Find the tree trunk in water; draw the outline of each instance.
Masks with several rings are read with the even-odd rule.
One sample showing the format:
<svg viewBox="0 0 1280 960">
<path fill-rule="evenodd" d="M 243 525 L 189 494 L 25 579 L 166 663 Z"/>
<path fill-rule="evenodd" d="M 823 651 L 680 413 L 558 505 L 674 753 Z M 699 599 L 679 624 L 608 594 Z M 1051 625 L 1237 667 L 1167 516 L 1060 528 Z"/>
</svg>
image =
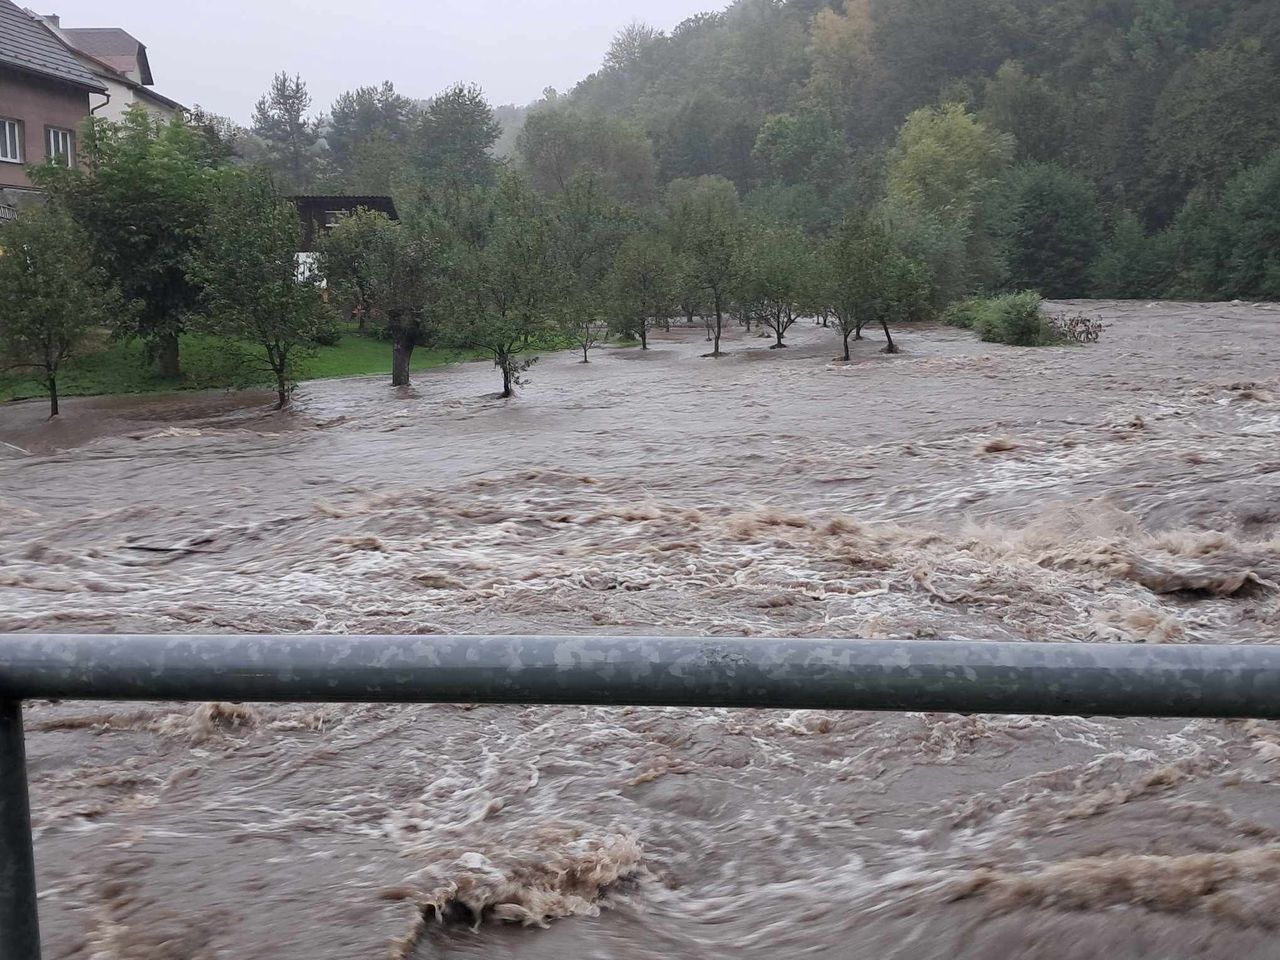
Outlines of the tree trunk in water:
<svg viewBox="0 0 1280 960">
<path fill-rule="evenodd" d="M 510 398 L 513 394 L 513 390 L 511 380 L 510 364 L 504 360 L 499 362 L 503 375 L 503 391 L 501 395 L 504 398 Z"/>
<path fill-rule="evenodd" d="M 168 334 L 161 337 L 156 343 L 156 360 L 158 372 L 161 377 L 175 379 L 181 376 L 179 353 L 179 342 L 177 334 Z"/>
<path fill-rule="evenodd" d="M 783 340 L 784 333 L 783 329 L 780 327 L 775 330 L 776 338 L 776 348 L 783 348 L 786 346 Z"/>
<path fill-rule="evenodd" d="M 290 391 L 288 382 L 283 372 L 277 371 L 276 375 L 278 400 L 276 407 L 277 410 L 282 410 L 287 407 L 290 401 Z"/>
<path fill-rule="evenodd" d="M 886 351 L 884 352 L 891 354 L 898 352 L 897 348 L 892 339 L 889 328 L 886 321 L 882 319 L 881 324 L 885 334 L 887 343 Z"/>
<path fill-rule="evenodd" d="M 849 342 L 850 334 L 848 330 L 846 329 L 843 334 L 843 344 L 844 348 L 843 361 L 851 361 Z"/>
<path fill-rule="evenodd" d="M 393 342 L 393 357 L 392 386 L 408 386 L 410 382 L 410 363 L 414 345 L 413 338 L 399 334 Z"/>
<path fill-rule="evenodd" d="M 717 304 L 715 310 L 714 345 L 713 352 L 713 356 L 720 357 L 720 343 L 722 332 L 722 317 L 720 305 Z"/>
<path fill-rule="evenodd" d="M 585 343 L 582 346 L 583 355 L 583 359 L 582 363 L 589 363 L 588 352 L 588 347 Z"/>
<path fill-rule="evenodd" d="M 639 334 L 642 350 L 648 350 L 647 341 L 647 330 L 646 326 L 642 325 L 639 330 Z"/>
<path fill-rule="evenodd" d="M 688 325 L 692 326 L 693 322 L 694 312 L 693 308 L 690 306 L 685 307 L 686 320 Z"/>
<path fill-rule="evenodd" d="M 56 375 L 50 373 L 47 380 L 47 384 L 50 400 L 50 420 L 59 416 L 59 401 L 56 378 Z"/>
</svg>

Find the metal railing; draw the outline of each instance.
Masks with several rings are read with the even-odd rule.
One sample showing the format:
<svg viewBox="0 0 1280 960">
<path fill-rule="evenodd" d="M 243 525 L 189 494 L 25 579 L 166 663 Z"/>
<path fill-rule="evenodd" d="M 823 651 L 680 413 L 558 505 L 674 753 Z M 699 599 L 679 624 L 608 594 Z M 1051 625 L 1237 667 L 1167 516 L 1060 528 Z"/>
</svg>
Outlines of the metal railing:
<svg viewBox="0 0 1280 960">
<path fill-rule="evenodd" d="M 0 636 L 0 960 L 38 960 L 40 954 L 34 866 L 20 702 L 25 699 L 294 702 L 425 702 L 733 707 L 1092 716 L 1280 718 L 1280 645 L 1140 645 L 1000 642 L 726 638 L 463 636 L 87 636 L 25 634 Z"/>
</svg>

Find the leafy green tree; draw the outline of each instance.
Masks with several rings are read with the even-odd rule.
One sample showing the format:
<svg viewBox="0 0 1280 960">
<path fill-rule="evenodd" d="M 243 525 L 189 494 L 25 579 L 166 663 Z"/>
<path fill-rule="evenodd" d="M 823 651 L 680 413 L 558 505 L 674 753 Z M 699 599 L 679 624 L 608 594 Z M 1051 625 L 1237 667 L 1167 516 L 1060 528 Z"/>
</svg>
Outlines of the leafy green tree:
<svg viewBox="0 0 1280 960">
<path fill-rule="evenodd" d="M 668 187 L 665 202 L 675 235 L 679 237 L 678 255 L 689 288 L 697 291 L 711 311 L 713 350 L 711 356 L 719 359 L 724 316 L 738 282 L 741 263 L 739 252 L 743 235 L 744 224 L 738 195 L 733 183 L 721 177 L 703 177 L 692 180 L 673 181 Z"/>
<path fill-rule="evenodd" d="M 1223 204 L 1233 240 L 1233 251 L 1226 277 L 1227 291 L 1233 298 L 1272 301 L 1280 300 L 1280 149 L 1261 163 L 1237 175 L 1227 186 Z"/>
<path fill-rule="evenodd" d="M 812 253 L 804 237 L 797 229 L 756 223 L 747 230 L 745 240 L 739 249 L 738 284 L 735 299 L 742 314 L 772 331 L 775 337 L 773 348 L 785 348 L 785 334 L 800 316 L 804 305 L 810 298 L 809 284 Z"/>
<path fill-rule="evenodd" d="M 1048 297 L 1081 297 L 1089 293 L 1089 270 L 1101 247 L 1103 234 L 1102 218 L 1094 189 L 1083 177 L 1054 164 L 1027 164 L 1012 170 L 994 189 L 992 227 L 1001 245 L 1010 287 L 1017 289 L 1037 289 Z"/>
<path fill-rule="evenodd" d="M 1121 211 L 1115 218 L 1110 235 L 1102 247 L 1089 273 L 1093 296 L 1122 299 L 1163 297 L 1170 286 L 1174 257 L 1170 231 L 1148 236 L 1139 218 L 1129 211 Z"/>
<path fill-rule="evenodd" d="M 675 307 L 677 270 L 675 255 L 666 239 L 655 231 L 632 232 L 624 239 L 611 267 L 607 283 L 610 315 L 616 331 L 625 336 L 633 336 L 640 341 L 642 350 L 648 350 L 648 334 L 653 325 L 667 319 Z"/>
<path fill-rule="evenodd" d="M 204 327 L 224 338 L 245 364 L 272 377 L 277 391 L 277 410 L 287 406 L 305 361 L 313 353 L 314 340 L 324 327 L 324 309 L 319 287 L 310 279 L 300 278 L 296 254 L 301 242 L 301 225 L 294 204 L 278 195 L 268 180 L 229 169 L 220 173 L 211 189 L 211 213 L 189 269 L 202 288 L 206 315 Z"/>
<path fill-rule="evenodd" d="M 365 330 L 378 306 L 375 299 L 377 293 L 375 272 L 378 245 L 382 240 L 389 221 L 384 213 L 361 207 L 342 219 L 320 238 L 318 267 L 320 275 L 325 278 L 331 301 L 348 318 L 355 318 L 361 331 Z"/>
<path fill-rule="evenodd" d="M 849 340 L 860 339 L 863 326 L 879 322 L 886 336 L 885 353 L 897 353 L 889 325 L 923 316 L 928 311 L 929 281 L 926 268 L 900 251 L 883 225 L 870 217 L 854 217 L 847 220 L 827 243 L 821 269 L 826 298 L 843 341 L 843 360 L 850 360 Z"/>
<path fill-rule="evenodd" d="M 613 195 L 634 200 L 651 196 L 656 173 L 652 145 L 644 134 L 627 122 L 599 114 L 586 115 L 556 107 L 542 107 L 531 112 L 517 140 L 517 148 L 523 168 L 536 188 L 545 193 L 553 194 L 567 190 L 575 178 L 591 173 Z"/>
<path fill-rule="evenodd" d="M 67 169 L 51 165 L 32 172 L 53 198 L 62 202 L 89 236 L 103 266 L 121 289 L 125 300 L 138 303 L 138 310 L 122 314 L 115 328 L 119 335 L 140 337 L 163 377 L 179 377 L 179 339 L 188 315 L 197 308 L 202 290 L 187 273 L 187 265 L 199 244 L 209 212 L 207 185 L 216 160 L 205 138 L 178 119 L 165 122 L 153 118 L 144 110 L 135 106 L 119 124 L 104 120 L 91 120 L 86 137 L 87 169 Z"/>
<path fill-rule="evenodd" d="M 832 183 L 846 161 L 847 148 L 843 135 L 823 112 L 811 108 L 799 112 L 776 114 L 767 117 L 761 127 L 753 149 L 753 159 L 766 181 L 792 185 L 803 183 L 812 185 Z"/>
<path fill-rule="evenodd" d="M 589 362 L 588 352 L 607 331 L 608 297 L 606 286 L 611 263 L 630 226 L 621 207 L 605 193 L 601 179 L 594 172 L 584 171 L 574 177 L 565 190 L 548 202 L 555 252 L 565 282 L 557 323 L 561 330 L 583 350 L 583 363 Z"/>
<path fill-rule="evenodd" d="M 995 132 L 967 112 L 961 104 L 951 103 L 939 108 L 925 108 L 913 112 L 900 130 L 889 168 L 889 192 L 949 219 L 960 221 L 967 220 L 979 195 L 1007 166 L 1013 154 L 1014 142 L 1010 135 Z"/>
<path fill-rule="evenodd" d="M 51 418 L 59 415 L 58 375 L 66 363 L 76 356 L 92 328 L 113 322 L 125 308 L 118 289 L 97 262 L 90 241 L 59 203 L 27 210 L 0 232 L 0 369 L 32 369 L 48 393 Z"/>
<path fill-rule="evenodd" d="M 502 398 L 509 398 L 524 381 L 522 375 L 536 360 L 523 355 L 553 328 L 553 322 L 564 302 L 564 273 L 555 246 L 552 222 L 541 199 L 519 178 L 509 175 L 502 177 L 493 195 L 482 233 L 458 242 L 455 287 L 458 299 L 455 322 L 450 325 L 449 336 L 456 345 L 489 353 L 503 377 Z"/>
<path fill-rule="evenodd" d="M 307 116 L 311 106 L 311 97 L 303 80 L 298 76 L 290 77 L 283 71 L 274 76 L 268 91 L 256 102 L 251 131 L 265 143 L 267 159 L 283 191 L 296 192 L 305 189 L 312 181 L 318 171 L 320 156 L 320 125 L 317 119 Z"/>
<path fill-rule="evenodd" d="M 409 386 L 413 351 L 442 338 L 441 323 L 450 302 L 454 265 L 449 244 L 435 223 L 412 224 L 390 220 L 381 213 L 361 211 L 342 220 L 332 229 L 321 250 L 320 271 L 343 302 L 358 305 L 365 315 L 379 319 L 382 335 L 392 344 L 392 386 Z"/>
<path fill-rule="evenodd" d="M 1149 138 L 1153 181 L 1148 188 L 1153 219 L 1165 222 L 1194 185 L 1220 189 L 1232 175 L 1264 158 L 1280 140 L 1280 112 L 1274 105 L 1280 102 L 1280 61 L 1253 42 L 1203 52 L 1177 71 L 1161 94 L 1152 119 Z"/>
<path fill-rule="evenodd" d="M 1042 78 L 1030 76 L 1020 62 L 1011 61 L 1002 65 L 992 78 L 986 82 L 982 108 L 977 117 L 990 128 L 1012 136 L 1015 143 L 1016 159 L 1023 161 L 1047 162 L 1061 158 L 1067 137 L 1066 120 L 1066 106 L 1051 84 Z"/>
<path fill-rule="evenodd" d="M 417 134 L 417 158 L 420 169 L 435 181 L 465 186 L 492 185 L 498 168 L 492 150 L 502 132 L 493 110 L 479 86 L 459 82 L 432 98 L 423 110 Z"/>
<path fill-rule="evenodd" d="M 1199 187 L 1190 193 L 1170 229 L 1174 254 L 1174 274 L 1167 295 L 1184 299 L 1218 300 L 1226 298 L 1230 287 L 1229 276 L 1235 251 L 1232 225 L 1217 199 L 1207 187 Z"/>
</svg>

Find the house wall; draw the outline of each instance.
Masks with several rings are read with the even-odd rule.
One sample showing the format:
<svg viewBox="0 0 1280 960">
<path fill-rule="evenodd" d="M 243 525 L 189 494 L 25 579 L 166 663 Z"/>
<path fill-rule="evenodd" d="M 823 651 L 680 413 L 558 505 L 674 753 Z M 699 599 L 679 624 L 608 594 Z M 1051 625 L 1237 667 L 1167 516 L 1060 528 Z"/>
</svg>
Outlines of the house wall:
<svg viewBox="0 0 1280 960">
<path fill-rule="evenodd" d="M 24 164 L 0 161 L 0 188 L 31 189 L 33 185 L 28 175 L 26 165 L 42 165 L 46 160 L 45 127 L 52 126 L 78 131 L 89 112 L 89 92 L 80 88 L 5 68 L 0 68 L 0 118 L 21 120 L 23 124 Z"/>
<path fill-rule="evenodd" d="M 135 103 L 140 104 L 154 117 L 163 120 L 167 120 L 173 117 L 176 111 L 164 105 L 157 103 L 137 94 L 135 90 L 99 73 L 98 78 L 108 89 L 109 95 L 89 94 L 90 106 L 95 116 L 116 122 L 122 121 L 129 107 Z"/>
</svg>

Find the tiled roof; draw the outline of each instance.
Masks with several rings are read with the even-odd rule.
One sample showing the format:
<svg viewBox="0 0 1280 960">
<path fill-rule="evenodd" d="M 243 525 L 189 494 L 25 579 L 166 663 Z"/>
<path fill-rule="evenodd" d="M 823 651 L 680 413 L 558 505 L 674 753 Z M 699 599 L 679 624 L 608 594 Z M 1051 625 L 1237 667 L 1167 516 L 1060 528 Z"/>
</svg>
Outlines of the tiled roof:
<svg viewBox="0 0 1280 960">
<path fill-rule="evenodd" d="M 63 81 L 104 93 L 106 88 L 81 64 L 64 44 L 40 21 L 9 0 L 0 0 L 0 66 L 5 66 Z"/>
<path fill-rule="evenodd" d="M 140 74 L 140 82 L 149 85 L 153 83 L 145 46 L 125 30 L 114 27 L 97 28 L 63 28 L 62 32 L 70 44 L 81 51 L 104 61 L 120 72 L 127 73 L 136 68 Z"/>
</svg>

